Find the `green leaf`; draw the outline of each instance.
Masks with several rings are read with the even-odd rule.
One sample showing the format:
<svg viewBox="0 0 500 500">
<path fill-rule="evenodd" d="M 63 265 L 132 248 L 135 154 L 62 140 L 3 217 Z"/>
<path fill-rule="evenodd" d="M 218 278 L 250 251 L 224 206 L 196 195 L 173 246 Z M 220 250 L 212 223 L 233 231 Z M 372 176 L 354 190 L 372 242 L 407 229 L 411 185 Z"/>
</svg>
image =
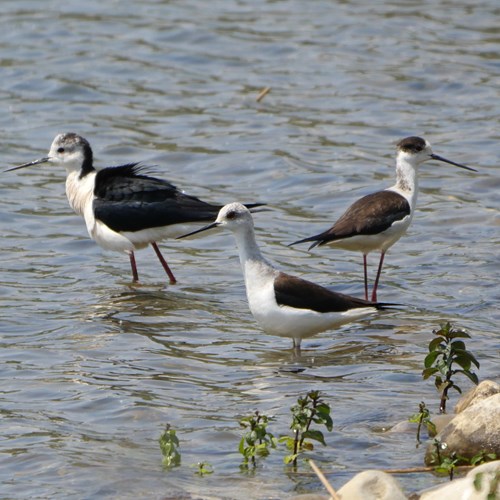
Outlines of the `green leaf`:
<svg viewBox="0 0 500 500">
<path fill-rule="evenodd" d="M 439 346 L 441 348 L 437 350 L 443 350 L 444 350 L 444 348 L 443 339 L 439 337 L 435 338 L 430 342 L 428 348 L 430 353 L 436 351 Z"/>
<path fill-rule="evenodd" d="M 425 381 L 427 379 L 435 373 L 438 372 L 438 369 L 434 367 L 430 368 L 423 369 L 422 376 Z"/>
<path fill-rule="evenodd" d="M 465 356 L 461 355 L 458 355 L 454 357 L 453 361 L 458 365 L 464 369 L 465 371 L 469 371 L 471 367 L 471 362 L 469 358 Z"/>
<path fill-rule="evenodd" d="M 434 350 L 427 355 L 424 360 L 424 367 L 427 368 L 431 367 L 434 363 L 438 356 L 442 355 L 442 353 Z"/>
<path fill-rule="evenodd" d="M 310 430 L 306 431 L 302 434 L 302 438 L 305 439 L 311 439 L 319 442 L 325 446 L 326 446 L 326 442 L 325 442 L 323 434 L 321 431 L 309 429 Z"/>
<path fill-rule="evenodd" d="M 480 365 L 476 358 L 472 355 L 469 351 L 460 349 L 456 349 L 455 352 L 455 354 L 466 357 L 478 368 L 480 368 Z"/>
<path fill-rule="evenodd" d="M 431 420 L 427 419 L 424 421 L 424 425 L 425 424 L 429 434 L 434 435 L 436 434 L 436 427 L 434 423 Z"/>
<path fill-rule="evenodd" d="M 471 336 L 467 333 L 465 331 L 459 330 L 454 330 L 448 334 L 448 338 L 450 339 L 459 338 L 471 338 Z"/>
<path fill-rule="evenodd" d="M 459 340 L 458 340 L 451 343 L 452 350 L 456 352 L 458 350 L 465 350 L 465 344 L 463 341 Z"/>
<path fill-rule="evenodd" d="M 473 383 L 477 385 L 479 383 L 478 376 L 473 372 L 471 372 L 467 370 L 466 371 L 462 370 L 457 370 L 457 373 L 462 373 L 470 379 Z"/>
<path fill-rule="evenodd" d="M 239 445 L 238 450 L 240 454 L 244 454 L 244 451 L 245 439 L 246 438 L 242 437 L 239 443 Z"/>
<path fill-rule="evenodd" d="M 284 458 L 284 463 L 287 465 L 293 462 L 297 459 L 298 455 L 299 454 L 293 454 L 291 455 L 286 455 Z"/>
</svg>

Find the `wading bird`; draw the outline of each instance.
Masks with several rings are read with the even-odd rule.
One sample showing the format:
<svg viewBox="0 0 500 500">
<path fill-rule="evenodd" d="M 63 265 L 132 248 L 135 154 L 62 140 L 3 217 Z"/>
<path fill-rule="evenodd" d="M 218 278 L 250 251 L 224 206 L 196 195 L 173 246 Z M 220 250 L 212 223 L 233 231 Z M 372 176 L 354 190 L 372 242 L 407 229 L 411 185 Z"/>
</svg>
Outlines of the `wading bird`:
<svg viewBox="0 0 500 500">
<path fill-rule="evenodd" d="M 367 255 L 371 252 L 376 251 L 380 252 L 380 260 L 372 293 L 371 300 L 377 301 L 377 289 L 386 251 L 406 232 L 413 218 L 418 191 L 418 167 L 423 163 L 429 160 L 441 161 L 461 168 L 476 172 L 475 169 L 453 162 L 433 153 L 429 142 L 419 137 L 408 137 L 397 143 L 396 172 L 396 184 L 384 190 L 364 196 L 351 205 L 339 219 L 335 222 L 331 228 L 319 234 L 293 242 L 289 246 L 306 242 L 312 242 L 309 248 L 326 245 L 343 249 L 363 252 L 365 300 L 368 300 Z"/>
<path fill-rule="evenodd" d="M 89 143 L 86 139 L 74 133 L 64 133 L 56 136 L 52 143 L 48 156 L 5 170 L 10 171 L 45 163 L 51 163 L 65 168 L 67 174 L 66 181 L 66 194 L 71 208 L 78 214 L 84 217 L 89 235 L 104 249 L 127 253 L 129 255 L 134 283 L 139 280 L 134 252 L 151 244 L 172 284 L 177 282 L 156 242 L 178 235 L 187 230 L 184 224 L 213 220 L 222 206 L 207 203 L 193 196 L 186 195 L 168 181 L 146 175 L 142 166 L 138 162 L 96 170 L 93 161 L 93 153 Z M 249 204 L 249 209 L 263 204 Z"/>
<path fill-rule="evenodd" d="M 285 273 L 276 269 L 263 257 L 255 239 L 253 220 L 250 211 L 241 203 L 231 203 L 221 209 L 215 222 L 178 238 L 183 238 L 216 227 L 220 227 L 230 230 L 235 237 L 244 277 L 248 302 L 252 314 L 261 327 L 268 333 L 293 339 L 293 348 L 300 352 L 301 340 L 326 330 L 335 328 L 390 307 L 390 304 L 371 302 L 335 292 L 309 281 Z"/>
</svg>

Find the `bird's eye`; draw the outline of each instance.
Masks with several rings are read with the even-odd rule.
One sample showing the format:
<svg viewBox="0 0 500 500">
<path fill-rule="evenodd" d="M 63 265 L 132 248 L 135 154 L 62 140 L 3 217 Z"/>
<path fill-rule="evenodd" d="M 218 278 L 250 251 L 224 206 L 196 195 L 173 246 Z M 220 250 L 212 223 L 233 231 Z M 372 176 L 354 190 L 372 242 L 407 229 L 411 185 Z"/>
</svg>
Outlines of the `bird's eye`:
<svg viewBox="0 0 500 500">
<path fill-rule="evenodd" d="M 227 219 L 231 219 L 230 220 L 235 218 L 236 216 L 236 212 L 234 211 L 229 211 L 226 216 Z"/>
<path fill-rule="evenodd" d="M 66 150 L 62 147 L 59 147 L 57 150 L 58 153 L 64 153 L 65 151 Z"/>
</svg>

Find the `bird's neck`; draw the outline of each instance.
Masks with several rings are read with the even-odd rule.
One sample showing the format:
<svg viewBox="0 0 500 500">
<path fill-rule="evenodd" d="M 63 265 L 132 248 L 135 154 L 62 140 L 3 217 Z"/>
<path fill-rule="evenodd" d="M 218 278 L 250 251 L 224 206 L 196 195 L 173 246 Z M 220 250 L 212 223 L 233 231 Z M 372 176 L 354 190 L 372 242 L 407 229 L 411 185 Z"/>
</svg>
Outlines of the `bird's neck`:
<svg viewBox="0 0 500 500">
<path fill-rule="evenodd" d="M 240 261 L 246 284 L 248 289 L 250 283 L 254 282 L 260 277 L 275 273 L 276 272 L 272 266 L 263 257 L 257 244 L 253 227 L 245 227 L 234 233 L 239 253 Z"/>
<path fill-rule="evenodd" d="M 94 190 L 95 172 L 87 175 L 82 178 L 80 175 L 80 171 L 73 170 L 68 172 L 66 180 L 66 194 L 70 205 L 76 213 L 85 217 L 87 212 L 92 209 L 93 194 Z"/>
<path fill-rule="evenodd" d="M 418 180 L 417 169 L 415 165 L 405 159 L 398 158 L 396 168 L 396 182 L 394 189 L 407 197 L 416 198 L 418 187 Z"/>
</svg>

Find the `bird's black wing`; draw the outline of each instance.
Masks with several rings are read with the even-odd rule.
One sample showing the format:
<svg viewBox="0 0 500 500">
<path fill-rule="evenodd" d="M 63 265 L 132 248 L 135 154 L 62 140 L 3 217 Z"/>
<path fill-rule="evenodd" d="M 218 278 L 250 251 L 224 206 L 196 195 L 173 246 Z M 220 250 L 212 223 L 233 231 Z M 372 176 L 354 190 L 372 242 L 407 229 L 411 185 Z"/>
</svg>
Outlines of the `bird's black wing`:
<svg viewBox="0 0 500 500">
<path fill-rule="evenodd" d="M 300 309 L 310 309 L 320 313 L 341 312 L 364 307 L 374 307 L 378 309 L 384 308 L 383 304 L 376 303 L 331 291 L 321 286 L 303 279 L 280 272 L 274 282 L 275 297 L 279 306 L 288 306 Z"/>
<path fill-rule="evenodd" d="M 213 221 L 223 205 L 216 205 L 205 202 L 196 197 L 185 194 L 168 181 L 143 174 L 145 168 L 136 163 L 114 167 L 110 167 L 96 172 L 93 206 L 95 217 L 111 228 L 116 231 L 138 231 L 144 229 L 184 223 Z M 244 205 L 249 209 L 264 205 L 260 203 Z"/>
<path fill-rule="evenodd" d="M 410 214 L 411 210 L 409 203 L 404 197 L 393 191 L 386 190 L 370 194 L 363 197 L 353 203 L 331 228 L 324 232 L 298 241 L 291 244 L 307 242 L 314 242 L 311 248 L 318 245 L 323 245 L 333 241 L 347 238 L 359 235 L 369 235 L 381 233 L 391 227 L 393 223 L 403 219 Z"/>
<path fill-rule="evenodd" d="M 215 219 L 221 206 L 209 204 L 195 197 L 184 194 L 168 181 L 140 174 L 140 165 L 134 164 L 102 169 L 96 175 L 93 206 L 96 219 L 101 221 L 116 231 L 135 231 L 174 224 L 203 221 L 209 221 Z"/>
</svg>

